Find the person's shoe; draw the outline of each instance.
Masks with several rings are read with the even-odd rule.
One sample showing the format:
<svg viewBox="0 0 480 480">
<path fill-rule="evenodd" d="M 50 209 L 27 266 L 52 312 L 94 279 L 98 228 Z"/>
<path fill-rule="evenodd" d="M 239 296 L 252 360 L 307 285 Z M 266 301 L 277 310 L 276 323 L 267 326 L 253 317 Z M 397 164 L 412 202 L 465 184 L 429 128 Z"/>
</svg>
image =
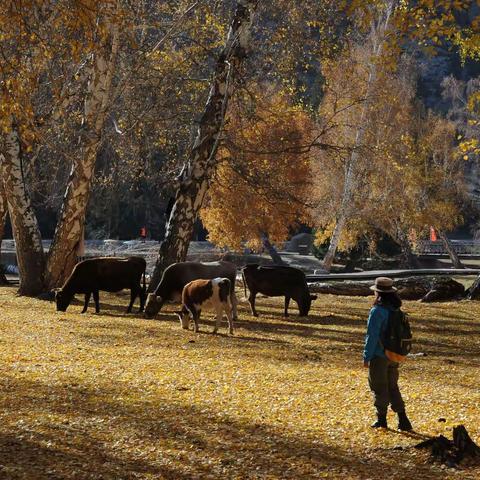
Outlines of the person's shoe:
<svg viewBox="0 0 480 480">
<path fill-rule="evenodd" d="M 413 428 L 405 412 L 406 411 L 402 412 L 399 412 L 398 415 L 399 422 L 398 425 L 398 429 L 402 431 L 411 431 Z"/>
<path fill-rule="evenodd" d="M 377 415 L 377 421 L 372 424 L 371 427 L 374 428 L 387 428 L 387 422 L 386 415 Z"/>
</svg>

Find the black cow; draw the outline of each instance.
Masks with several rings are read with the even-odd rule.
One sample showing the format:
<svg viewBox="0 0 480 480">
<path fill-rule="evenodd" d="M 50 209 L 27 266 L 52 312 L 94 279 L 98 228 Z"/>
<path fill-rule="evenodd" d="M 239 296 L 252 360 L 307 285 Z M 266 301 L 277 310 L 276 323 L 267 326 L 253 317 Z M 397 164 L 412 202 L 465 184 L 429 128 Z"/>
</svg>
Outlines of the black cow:
<svg viewBox="0 0 480 480">
<path fill-rule="evenodd" d="M 82 313 L 86 312 L 91 294 L 94 297 L 96 314 L 100 312 L 99 301 L 99 291 L 116 292 L 125 289 L 131 289 L 131 297 L 127 312 L 131 312 L 133 304 L 138 295 L 140 299 L 140 313 L 144 309 L 146 294 L 145 274 L 146 262 L 142 257 L 130 257 L 124 258 L 106 257 L 87 259 L 76 264 L 70 276 L 66 281 L 62 288 L 55 290 L 55 296 L 57 311 L 66 311 L 75 294 L 85 294 L 85 301 Z M 143 274 L 143 287 L 140 285 Z"/>
<path fill-rule="evenodd" d="M 267 296 L 285 296 L 285 316 L 288 317 L 288 307 L 291 298 L 298 304 L 300 316 L 307 316 L 310 309 L 311 302 L 318 297 L 314 295 L 310 295 L 307 284 L 305 274 L 297 268 L 285 266 L 260 266 L 257 264 L 248 264 L 242 269 L 242 273 L 246 297 L 246 286 L 251 293 L 248 299 L 251 307 L 252 314 L 257 318 L 258 314 L 255 309 L 255 299 L 257 292 Z"/>
<path fill-rule="evenodd" d="M 233 319 L 237 319 L 237 304 L 235 292 L 236 267 L 233 263 L 225 261 L 207 262 L 195 262 L 190 261 L 175 263 L 167 267 L 163 273 L 161 281 L 153 293 L 148 294 L 145 310 L 145 318 L 153 318 L 159 312 L 165 302 L 170 301 L 182 302 L 182 292 L 184 288 L 189 282 L 199 279 L 213 279 L 219 277 L 230 279 L 231 288 L 230 295 L 233 311 Z"/>
</svg>

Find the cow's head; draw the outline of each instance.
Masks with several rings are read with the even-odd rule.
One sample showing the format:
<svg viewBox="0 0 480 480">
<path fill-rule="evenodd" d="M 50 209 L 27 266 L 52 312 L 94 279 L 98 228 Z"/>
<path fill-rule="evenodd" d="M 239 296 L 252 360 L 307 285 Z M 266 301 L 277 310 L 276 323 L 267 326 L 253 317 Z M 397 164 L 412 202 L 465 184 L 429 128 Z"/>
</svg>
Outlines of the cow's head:
<svg viewBox="0 0 480 480">
<path fill-rule="evenodd" d="M 311 305 L 312 301 L 317 299 L 317 295 L 314 295 L 306 294 L 302 300 L 299 305 L 299 315 L 302 316 L 307 316 L 309 312 Z"/>
<path fill-rule="evenodd" d="M 176 314 L 179 318 L 181 326 L 183 329 L 188 330 L 188 329 L 190 322 L 190 314 L 188 310 L 184 308 L 183 307 L 181 311 L 177 311 L 175 312 Z"/>
<path fill-rule="evenodd" d="M 58 288 L 54 290 L 55 295 L 56 307 L 57 312 L 58 311 L 65 312 L 70 304 L 73 298 L 73 295 L 64 291 L 62 288 Z"/>
<path fill-rule="evenodd" d="M 151 319 L 155 317 L 155 316 L 160 310 L 163 304 L 162 299 L 153 293 L 148 293 L 144 313 L 144 317 Z"/>
</svg>

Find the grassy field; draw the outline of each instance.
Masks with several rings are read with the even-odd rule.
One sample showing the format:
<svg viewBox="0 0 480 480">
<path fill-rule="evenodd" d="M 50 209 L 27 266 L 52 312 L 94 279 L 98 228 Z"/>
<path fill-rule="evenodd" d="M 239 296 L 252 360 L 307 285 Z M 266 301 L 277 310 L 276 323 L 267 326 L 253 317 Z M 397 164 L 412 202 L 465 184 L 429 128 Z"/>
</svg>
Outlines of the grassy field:
<svg viewBox="0 0 480 480">
<path fill-rule="evenodd" d="M 480 469 L 449 470 L 428 463 L 426 454 L 410 448 L 426 436 L 442 433 L 451 437 L 451 426 L 463 422 L 475 441 L 480 444 L 480 303 L 407 304 L 416 338 L 415 351 L 428 354 L 408 360 L 402 368 L 401 384 L 416 434 L 406 434 L 391 430 L 379 432 L 368 428 L 374 415 L 361 357 L 364 330 L 370 299 L 324 296 L 317 300 L 309 318 L 282 318 L 281 301 L 258 298 L 259 319 L 250 316 L 243 302 L 235 336 L 212 335 L 212 317 L 205 318 L 199 334 L 181 330 L 169 307 L 156 321 L 123 314 L 129 299 L 125 296 L 101 295 L 102 313 L 80 315 L 81 305 L 72 305 L 67 313 L 57 313 L 52 303 L 15 297 L 13 288 L 0 288 L 1 331 L 0 338 L 0 479 L 286 479 L 332 478 L 349 479 L 479 479 Z M 392 427 L 397 426 L 393 414 L 388 414 Z"/>
</svg>

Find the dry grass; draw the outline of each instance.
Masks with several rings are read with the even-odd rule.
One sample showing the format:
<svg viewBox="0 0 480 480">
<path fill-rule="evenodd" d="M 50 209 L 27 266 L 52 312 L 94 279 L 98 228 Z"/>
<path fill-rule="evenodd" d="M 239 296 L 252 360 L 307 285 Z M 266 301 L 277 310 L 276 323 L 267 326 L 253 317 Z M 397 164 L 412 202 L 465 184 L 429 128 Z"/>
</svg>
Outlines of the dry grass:
<svg viewBox="0 0 480 480">
<path fill-rule="evenodd" d="M 80 305 L 73 305 L 67 313 L 56 313 L 52 303 L 14 297 L 12 288 L 0 288 L 1 343 L 0 478 L 5 479 L 250 479 L 297 479 L 320 478 L 371 479 L 413 479 L 480 478 L 480 469 L 453 471 L 426 463 L 426 455 L 411 448 L 421 436 L 388 431 L 376 432 L 367 427 L 374 416 L 360 355 L 369 299 L 323 296 L 315 304 L 309 319 L 282 318 L 280 301 L 259 298 L 259 319 L 252 318 L 243 304 L 235 336 L 211 335 L 212 318 L 199 334 L 182 331 L 169 309 L 155 321 L 124 315 L 128 297 L 101 295 L 103 313 L 80 315 Z M 478 369 L 480 365 L 480 304 L 463 302 L 426 305 L 413 302 L 407 304 L 417 341 L 415 348 L 429 355 L 409 360 L 403 368 L 401 383 L 415 430 L 424 435 L 447 434 L 455 423 L 464 423 L 476 442 L 480 442 Z"/>
</svg>

